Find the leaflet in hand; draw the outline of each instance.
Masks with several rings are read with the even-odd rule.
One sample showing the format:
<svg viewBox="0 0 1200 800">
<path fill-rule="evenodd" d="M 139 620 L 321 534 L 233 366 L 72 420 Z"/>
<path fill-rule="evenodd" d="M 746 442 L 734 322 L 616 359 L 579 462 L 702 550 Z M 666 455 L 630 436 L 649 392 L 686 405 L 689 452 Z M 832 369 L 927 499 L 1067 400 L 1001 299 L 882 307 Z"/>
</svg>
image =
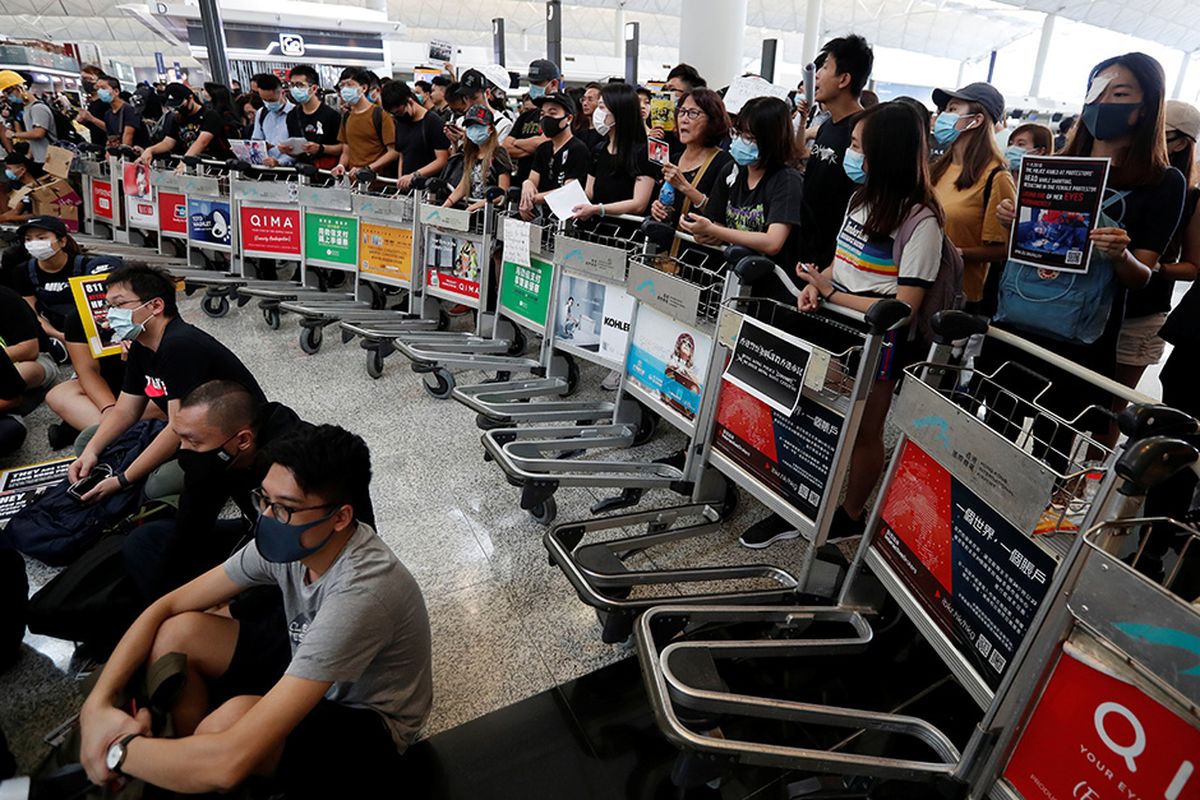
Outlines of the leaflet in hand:
<svg viewBox="0 0 1200 800">
<path fill-rule="evenodd" d="M 1099 219 L 1109 166 L 1109 158 L 1095 158 L 1046 156 L 1024 156 L 1021 162 L 1017 191 L 1015 228 L 1010 239 L 1009 260 L 1042 269 L 1063 272 L 1087 273 L 1092 251 L 1089 235 L 1100 223 Z"/>
<path fill-rule="evenodd" d="M 261 165 L 268 156 L 268 143 L 260 140 L 246 140 L 230 139 L 229 143 L 232 151 L 236 157 L 252 165 Z"/>
<path fill-rule="evenodd" d="M 571 219 L 574 215 L 573 209 L 577 206 L 591 203 L 585 193 L 583 188 L 578 181 L 572 181 L 561 188 L 545 194 L 544 198 L 547 205 L 555 216 L 562 220 Z"/>
</svg>

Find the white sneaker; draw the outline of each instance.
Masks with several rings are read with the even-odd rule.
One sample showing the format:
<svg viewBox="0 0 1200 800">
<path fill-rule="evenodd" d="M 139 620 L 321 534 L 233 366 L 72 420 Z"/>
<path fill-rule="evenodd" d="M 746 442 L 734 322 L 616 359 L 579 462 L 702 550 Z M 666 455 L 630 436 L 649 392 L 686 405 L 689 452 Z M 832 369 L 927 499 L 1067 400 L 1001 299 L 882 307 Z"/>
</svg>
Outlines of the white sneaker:
<svg viewBox="0 0 1200 800">
<path fill-rule="evenodd" d="M 622 377 L 621 371 L 611 371 L 601 382 L 601 388 L 606 391 L 616 391 L 620 385 Z"/>
</svg>

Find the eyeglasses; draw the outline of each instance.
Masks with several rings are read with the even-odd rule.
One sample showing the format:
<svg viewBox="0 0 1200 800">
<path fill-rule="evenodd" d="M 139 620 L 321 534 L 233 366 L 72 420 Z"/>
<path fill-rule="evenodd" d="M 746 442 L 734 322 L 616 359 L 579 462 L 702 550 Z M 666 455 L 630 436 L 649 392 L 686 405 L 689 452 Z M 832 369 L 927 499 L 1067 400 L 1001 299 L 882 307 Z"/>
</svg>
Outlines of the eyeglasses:
<svg viewBox="0 0 1200 800">
<path fill-rule="evenodd" d="M 680 108 L 677 112 L 678 116 L 692 120 L 698 119 L 706 113 L 703 110 L 698 108 Z"/>
<path fill-rule="evenodd" d="M 270 511 L 271 517 L 283 524 L 289 524 L 293 514 L 311 510 L 315 510 L 334 507 L 334 504 L 324 504 L 301 508 L 294 508 L 282 504 L 269 501 L 260 488 L 250 491 L 251 500 L 262 514 Z"/>
<path fill-rule="evenodd" d="M 121 308 L 126 308 L 135 303 L 140 304 L 133 309 L 136 310 L 152 301 L 142 301 L 138 298 L 134 298 L 129 300 L 121 301 L 117 303 L 106 302 L 105 305 L 107 309 Z"/>
<path fill-rule="evenodd" d="M 736 136 L 744 141 L 747 145 L 752 145 L 756 144 L 756 139 L 754 135 L 748 132 L 739 131 L 735 131 Z"/>
</svg>

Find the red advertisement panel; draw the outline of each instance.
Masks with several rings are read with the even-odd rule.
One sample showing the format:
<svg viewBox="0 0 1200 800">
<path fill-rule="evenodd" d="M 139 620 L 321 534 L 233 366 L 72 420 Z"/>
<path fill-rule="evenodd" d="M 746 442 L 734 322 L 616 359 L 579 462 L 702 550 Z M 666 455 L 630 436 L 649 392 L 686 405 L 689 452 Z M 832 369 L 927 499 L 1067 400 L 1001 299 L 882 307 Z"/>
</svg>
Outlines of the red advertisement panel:
<svg viewBox="0 0 1200 800">
<path fill-rule="evenodd" d="M 185 195 L 160 191 L 158 196 L 159 204 L 159 226 L 161 232 L 175 234 L 183 237 L 187 236 L 187 208 Z"/>
<path fill-rule="evenodd" d="M 114 213 L 111 183 L 94 180 L 91 183 L 91 200 L 94 218 L 112 220 Z"/>
<path fill-rule="evenodd" d="M 300 213 L 298 209 L 283 209 L 242 206 L 240 210 L 242 249 L 249 252 L 261 252 L 300 257 L 301 250 Z"/>
<path fill-rule="evenodd" d="M 1111 798 L 1155 800 L 1197 800 L 1200 796 L 1200 731 L 1136 687 L 1064 651 L 1006 769 L 1005 776 L 1024 797 L 1051 800 L 1107 800 Z"/>
</svg>

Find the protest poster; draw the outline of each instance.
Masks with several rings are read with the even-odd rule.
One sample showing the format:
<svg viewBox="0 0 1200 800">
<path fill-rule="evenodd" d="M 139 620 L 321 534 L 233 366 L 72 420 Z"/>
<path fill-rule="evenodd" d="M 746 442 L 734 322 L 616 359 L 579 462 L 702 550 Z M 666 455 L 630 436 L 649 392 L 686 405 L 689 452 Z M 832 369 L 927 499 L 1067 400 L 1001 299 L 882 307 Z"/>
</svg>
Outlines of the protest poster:
<svg viewBox="0 0 1200 800">
<path fill-rule="evenodd" d="M 731 114 L 737 114 L 749 100 L 761 97 L 774 97 L 787 101 L 790 90 L 784 87 L 774 85 L 761 77 L 752 75 L 735 78 L 730 85 L 724 99 L 726 110 Z"/>
<path fill-rule="evenodd" d="M 122 349 L 113 332 L 107 325 L 106 318 L 108 309 L 106 280 L 109 273 L 71 277 L 69 281 L 75 304 L 79 314 L 92 357 L 99 358 L 111 355 L 119 355 Z"/>
<path fill-rule="evenodd" d="M 667 133 L 675 131 L 675 118 L 676 102 L 674 94 L 670 92 L 657 92 L 651 97 L 648 123 L 651 128 L 658 128 Z"/>
<path fill-rule="evenodd" d="M 68 468 L 75 458 L 67 457 L 24 466 L 10 468 L 0 473 L 0 527 L 5 526 L 10 519 L 45 493 L 48 488 L 57 484 L 66 477 Z"/>
<path fill-rule="evenodd" d="M 1088 236 L 1100 223 L 1099 218 L 1109 167 L 1108 158 L 1041 156 L 1025 156 L 1021 162 L 1017 191 L 1015 228 L 1010 239 L 1009 259 L 1020 264 L 1060 272 L 1087 273 L 1093 247 Z"/>
<path fill-rule="evenodd" d="M 802 340 L 769 327 L 749 316 L 744 316 L 742 321 L 735 346 L 723 378 L 788 417 L 793 415 L 799 403 L 804 383 L 805 371 L 813 349 Z"/>
</svg>

